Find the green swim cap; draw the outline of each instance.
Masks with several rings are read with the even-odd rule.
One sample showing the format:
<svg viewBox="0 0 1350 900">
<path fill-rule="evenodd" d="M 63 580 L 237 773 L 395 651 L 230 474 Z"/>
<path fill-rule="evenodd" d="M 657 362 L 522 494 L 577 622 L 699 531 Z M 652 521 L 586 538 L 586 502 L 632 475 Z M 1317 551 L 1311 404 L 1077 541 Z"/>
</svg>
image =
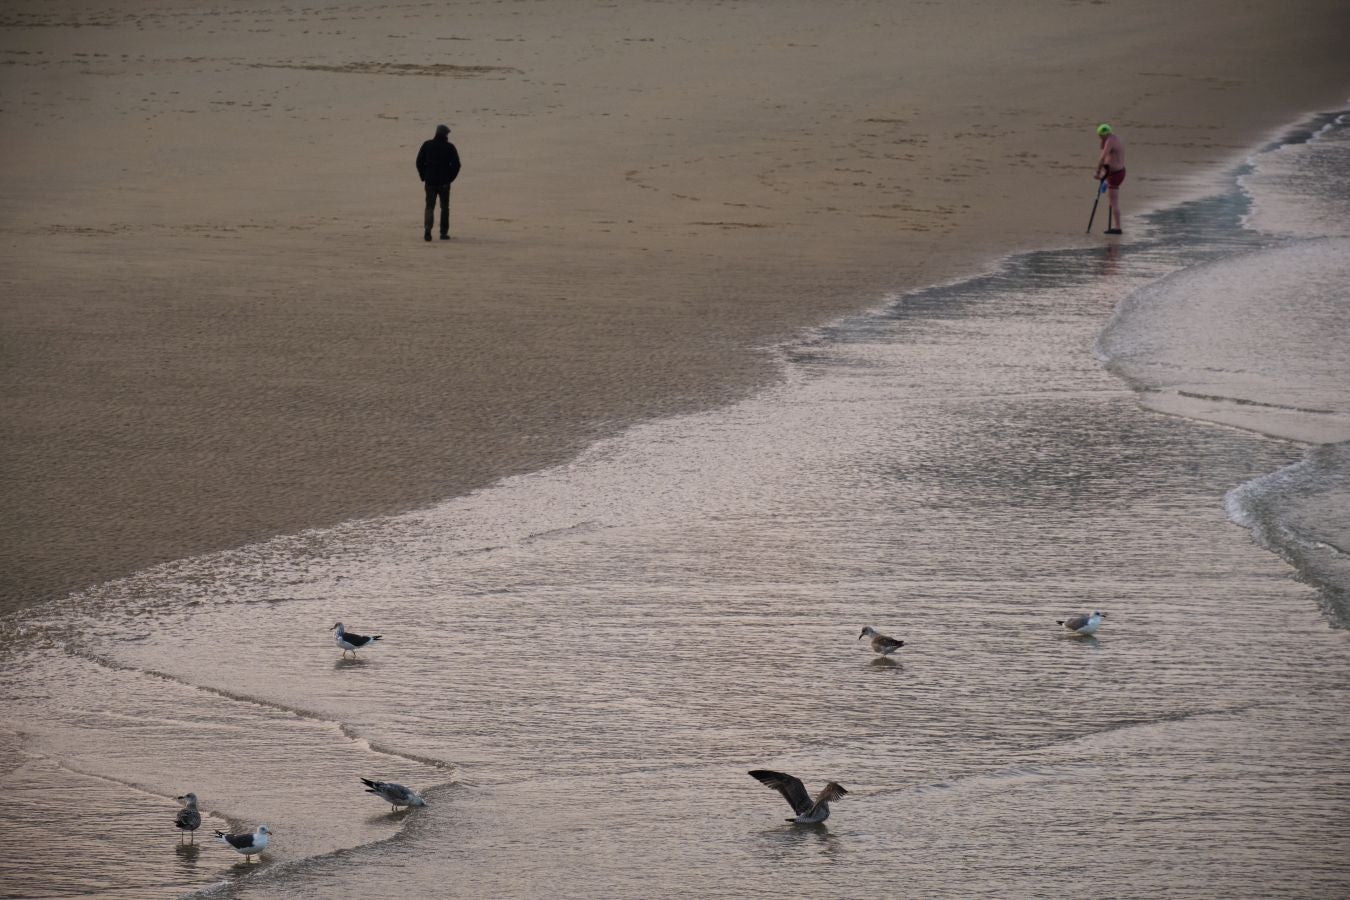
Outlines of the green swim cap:
<svg viewBox="0 0 1350 900">
<path fill-rule="evenodd" d="M 1112 129 L 1109 124 L 1103 123 L 1097 127 L 1096 131 L 1099 136 L 1104 136 L 1112 133 Z"/>
</svg>

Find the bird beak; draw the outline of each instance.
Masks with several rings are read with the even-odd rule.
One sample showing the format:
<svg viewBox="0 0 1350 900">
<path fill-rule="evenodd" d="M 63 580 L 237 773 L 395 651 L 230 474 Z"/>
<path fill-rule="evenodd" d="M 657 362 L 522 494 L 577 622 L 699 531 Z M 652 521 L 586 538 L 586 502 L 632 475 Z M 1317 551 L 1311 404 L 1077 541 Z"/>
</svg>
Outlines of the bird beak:
<svg viewBox="0 0 1350 900">
<path fill-rule="evenodd" d="M 339 623 L 335 623 L 335 625 L 329 628 L 331 629 L 328 630 L 336 630 L 338 626 Z"/>
</svg>

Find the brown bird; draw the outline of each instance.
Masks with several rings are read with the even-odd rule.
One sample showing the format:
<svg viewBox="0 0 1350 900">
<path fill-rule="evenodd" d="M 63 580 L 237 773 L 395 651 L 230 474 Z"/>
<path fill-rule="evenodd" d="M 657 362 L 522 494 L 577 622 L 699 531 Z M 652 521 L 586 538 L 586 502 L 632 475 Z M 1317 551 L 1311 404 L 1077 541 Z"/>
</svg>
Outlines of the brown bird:
<svg viewBox="0 0 1350 900">
<path fill-rule="evenodd" d="M 830 815 L 829 803 L 843 797 L 849 792 L 836 782 L 829 782 L 814 799 L 809 796 L 801 780 L 793 776 L 769 770 L 753 770 L 748 773 L 767 786 L 779 791 L 796 813 L 795 817 L 785 820 L 798 824 L 817 824 L 825 821 Z"/>
<path fill-rule="evenodd" d="M 870 645 L 875 652 L 883 656 L 889 655 L 904 646 L 904 641 L 895 639 L 877 632 L 873 627 L 868 626 L 863 628 L 859 638 L 871 636 Z"/>
<path fill-rule="evenodd" d="M 175 819 L 175 827 L 180 830 L 180 843 L 182 839 L 182 833 L 187 833 L 191 842 L 195 842 L 195 830 L 200 827 L 202 819 L 197 805 L 198 799 L 194 792 L 174 798 L 184 803 L 184 807 L 177 812 Z"/>
</svg>

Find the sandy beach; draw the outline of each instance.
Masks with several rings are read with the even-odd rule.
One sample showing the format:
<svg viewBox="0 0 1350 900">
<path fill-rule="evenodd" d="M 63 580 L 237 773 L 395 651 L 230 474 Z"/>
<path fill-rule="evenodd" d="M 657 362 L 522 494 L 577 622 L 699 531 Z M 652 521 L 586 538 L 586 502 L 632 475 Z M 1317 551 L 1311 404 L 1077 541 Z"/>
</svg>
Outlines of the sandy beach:
<svg viewBox="0 0 1350 900">
<path fill-rule="evenodd" d="M 165 561 L 344 520 L 416 507 L 560 460 L 629 423 L 738 397 L 776 376 L 766 345 L 907 288 L 952 278 L 1013 249 L 1080 242 L 1091 201 L 1096 122 L 1112 121 L 1128 145 L 1125 216 L 1194 191 L 1194 179 L 1303 111 L 1340 106 L 1350 86 L 1344 50 L 1350 12 L 1341 0 L 1281 4 L 1175 3 L 698 3 L 396 4 L 300 10 L 262 3 L 87 4 L 15 0 L 0 17 L 0 222 L 3 520 L 0 524 L 0 602 L 10 609 Z M 466 164 L 453 194 L 453 242 L 424 244 L 413 154 L 444 120 Z"/>
<path fill-rule="evenodd" d="M 1345 358 L 1350 206 L 1350 8 L 1341 0 L 1272 3 L 548 2 L 282 4 L 18 0 L 0 13 L 0 154 L 0 426 L 0 823 L 14 852 L 0 858 L 0 897 L 548 897 L 1021 897 L 1316 898 L 1349 894 L 1350 706 L 1350 365 Z M 415 153 L 444 121 L 465 163 L 453 193 L 452 241 L 424 241 Z M 1101 121 L 1125 140 L 1124 236 L 1086 234 Z M 826 825 L 788 825 L 789 806 L 747 773 L 761 768 L 848 789 Z M 399 811 L 363 791 L 365 778 L 409 784 L 428 804 Z M 210 836 L 265 825 L 273 841 L 254 863 Z M 188 791 L 200 798 L 201 829 L 183 835 L 174 819 Z M 885 658 L 860 639 L 867 625 L 905 642 Z M 1092 636 L 1059 625 L 1094 608 L 1110 615 Z M 334 623 L 380 641 L 335 646 Z"/>
</svg>

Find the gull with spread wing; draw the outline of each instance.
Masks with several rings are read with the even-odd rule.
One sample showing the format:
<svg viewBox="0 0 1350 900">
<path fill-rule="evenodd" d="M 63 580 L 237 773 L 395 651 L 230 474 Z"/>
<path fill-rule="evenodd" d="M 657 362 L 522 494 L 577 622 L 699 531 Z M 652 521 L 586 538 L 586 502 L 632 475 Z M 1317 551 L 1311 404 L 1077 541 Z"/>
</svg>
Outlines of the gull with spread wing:
<svg viewBox="0 0 1350 900">
<path fill-rule="evenodd" d="M 798 824 L 817 824 L 825 821 L 830 815 L 829 803 L 843 797 L 849 792 L 836 782 L 829 782 L 813 800 L 807 792 L 802 781 L 794 776 L 769 770 L 753 770 L 748 773 L 767 786 L 776 790 L 782 794 L 797 815 L 786 820 Z"/>
</svg>

